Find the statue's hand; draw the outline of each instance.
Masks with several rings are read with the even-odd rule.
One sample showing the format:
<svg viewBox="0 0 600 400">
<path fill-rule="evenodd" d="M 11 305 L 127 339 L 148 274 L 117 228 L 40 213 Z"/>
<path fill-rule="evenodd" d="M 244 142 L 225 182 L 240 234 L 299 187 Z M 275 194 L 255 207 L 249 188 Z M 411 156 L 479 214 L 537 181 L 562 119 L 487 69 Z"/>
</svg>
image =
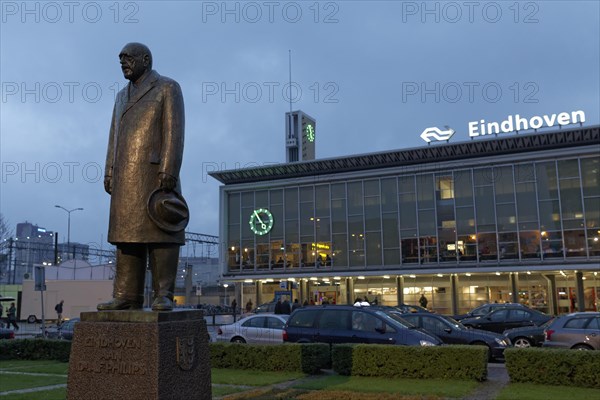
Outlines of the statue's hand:
<svg viewBox="0 0 600 400">
<path fill-rule="evenodd" d="M 104 185 L 105 191 L 109 194 L 111 194 L 112 190 L 112 177 L 110 176 L 105 176 L 104 179 Z"/>
<path fill-rule="evenodd" d="M 165 173 L 159 173 L 159 176 L 160 188 L 166 191 L 171 191 L 175 189 L 177 182 L 177 178 Z"/>
</svg>

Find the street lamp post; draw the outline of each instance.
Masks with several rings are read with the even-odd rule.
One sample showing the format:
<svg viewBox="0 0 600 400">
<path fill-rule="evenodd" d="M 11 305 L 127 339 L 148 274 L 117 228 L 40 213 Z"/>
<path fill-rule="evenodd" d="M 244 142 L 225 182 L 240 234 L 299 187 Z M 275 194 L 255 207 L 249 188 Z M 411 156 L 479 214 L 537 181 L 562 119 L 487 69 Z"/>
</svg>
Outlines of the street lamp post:
<svg viewBox="0 0 600 400">
<path fill-rule="evenodd" d="M 67 244 L 67 254 L 69 253 L 70 249 L 70 216 L 72 212 L 80 210 L 85 210 L 82 208 L 77 208 L 69 210 L 66 208 L 59 205 L 55 205 L 56 208 L 59 208 L 63 210 L 68 213 L 68 225 Z"/>
</svg>

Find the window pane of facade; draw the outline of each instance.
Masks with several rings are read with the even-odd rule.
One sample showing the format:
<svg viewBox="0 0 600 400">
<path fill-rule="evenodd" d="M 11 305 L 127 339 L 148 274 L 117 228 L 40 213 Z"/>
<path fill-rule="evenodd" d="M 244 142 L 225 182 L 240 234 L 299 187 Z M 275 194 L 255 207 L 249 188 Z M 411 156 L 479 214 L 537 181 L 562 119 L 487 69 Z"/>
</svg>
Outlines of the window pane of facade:
<svg viewBox="0 0 600 400">
<path fill-rule="evenodd" d="M 298 188 L 285 188 L 285 214 L 286 220 L 291 219 L 298 220 L 298 204 L 299 206 L 298 197 Z"/>
<path fill-rule="evenodd" d="M 256 191 L 255 194 L 255 208 L 268 208 L 269 206 L 269 196 L 268 191 L 264 190 L 262 191 Z"/>
<path fill-rule="evenodd" d="M 314 213 L 313 202 L 304 202 L 300 204 L 300 236 L 308 236 L 312 238 L 308 240 L 314 241 L 315 220 Z"/>
<path fill-rule="evenodd" d="M 280 205 L 271 205 L 270 209 L 269 209 L 273 217 L 273 226 L 270 232 L 271 238 L 283 238 L 284 230 L 283 205 L 279 204 Z"/>
<path fill-rule="evenodd" d="M 587 254 L 585 234 L 585 230 L 565 230 L 564 234 L 565 254 L 566 257 L 585 257 Z"/>
<path fill-rule="evenodd" d="M 555 162 L 544 162 L 542 163 L 536 163 L 536 177 L 538 192 L 538 200 L 558 199 L 558 190 Z"/>
<path fill-rule="evenodd" d="M 488 232 L 496 230 L 494 203 L 493 186 L 482 186 L 475 189 L 476 218 L 478 231 Z"/>
<path fill-rule="evenodd" d="M 517 183 L 517 191 L 516 195 L 517 201 L 517 213 L 520 229 L 525 229 L 525 223 L 535 223 L 537 226 L 537 209 L 536 205 L 537 203 L 534 183 L 530 182 L 525 183 Z"/>
<path fill-rule="evenodd" d="M 526 259 L 538 259 L 541 257 L 540 246 L 540 231 L 520 231 L 519 234 L 519 243 L 521 250 L 521 258 Z"/>
<path fill-rule="evenodd" d="M 381 230 L 381 214 L 380 209 L 379 196 L 365 197 L 365 227 L 366 231 L 370 231 Z"/>
<path fill-rule="evenodd" d="M 559 179 L 572 178 L 579 178 L 579 167 L 577 159 L 571 159 L 569 160 L 560 160 L 557 162 Z"/>
<path fill-rule="evenodd" d="M 454 172 L 454 188 L 455 202 L 456 206 L 468 206 L 473 205 L 473 186 L 472 181 L 471 170 L 462 170 Z"/>
<path fill-rule="evenodd" d="M 561 179 L 559 183 L 560 185 L 560 194 L 562 218 L 566 220 L 571 219 L 576 219 L 583 220 L 583 214 L 581 192 L 580 182 L 578 178 L 576 179 Z"/>
<path fill-rule="evenodd" d="M 470 207 L 462 207 L 456 209 L 456 228 L 458 234 L 473 234 L 476 232 L 475 229 L 474 208 Z"/>
<path fill-rule="evenodd" d="M 561 229 L 560 219 L 559 202 L 556 200 L 551 200 L 549 201 L 541 201 L 539 204 L 540 226 L 541 230 L 545 231 L 556 230 Z"/>
<path fill-rule="evenodd" d="M 362 180 L 357 182 L 351 182 L 347 184 L 348 194 L 348 215 L 362 215 L 364 211 L 363 210 L 363 199 Z"/>
<path fill-rule="evenodd" d="M 518 164 L 514 166 L 514 170 L 515 182 L 518 183 L 531 182 L 535 182 L 535 170 L 533 164 Z"/>
<path fill-rule="evenodd" d="M 397 182 L 396 178 L 390 178 L 386 179 L 381 179 L 381 202 L 382 212 L 397 212 L 398 208 L 398 199 Z"/>
<path fill-rule="evenodd" d="M 348 252 L 347 241 L 347 236 L 344 234 L 335 234 L 331 236 L 333 240 L 332 257 L 332 265 L 335 267 L 342 267 L 348 265 L 347 250 Z"/>
<path fill-rule="evenodd" d="M 497 250 L 496 233 L 482 233 L 478 235 L 478 239 L 479 257 L 480 261 L 497 261 Z"/>
<path fill-rule="evenodd" d="M 366 241 L 367 267 L 380 266 L 382 265 L 382 259 L 381 236 L 381 232 L 366 232 Z"/>
<path fill-rule="evenodd" d="M 583 192 L 585 197 L 592 196 L 600 196 L 600 157 L 595 157 L 593 158 L 585 158 L 581 160 L 581 169 Z"/>
<path fill-rule="evenodd" d="M 233 193 L 228 195 L 227 200 L 228 198 L 228 204 L 227 208 L 228 214 L 228 223 L 233 224 L 240 224 L 240 208 L 241 210 L 240 201 L 240 193 Z"/>
<path fill-rule="evenodd" d="M 365 180 L 364 183 L 364 195 L 367 196 L 378 196 L 380 195 L 379 184 L 379 180 L 377 179 L 373 179 L 369 180 Z"/>
<path fill-rule="evenodd" d="M 414 193 L 402 193 L 399 195 L 400 205 L 400 223 L 401 229 L 416 229 L 417 225 L 416 210 L 416 199 Z"/>
<path fill-rule="evenodd" d="M 269 191 L 270 197 L 270 204 L 271 206 L 275 204 L 283 204 L 283 190 L 279 189 L 275 189 L 277 190 L 271 190 Z"/>
<path fill-rule="evenodd" d="M 396 213 L 384 213 L 383 216 L 383 242 L 384 248 L 399 248 L 398 217 Z"/>
<path fill-rule="evenodd" d="M 398 183 L 399 193 L 414 193 L 415 191 L 415 176 L 409 175 L 407 176 L 402 176 L 398 177 Z"/>
<path fill-rule="evenodd" d="M 402 263 L 408 264 L 419 263 L 419 253 L 418 240 L 416 236 L 416 232 L 412 231 L 403 231 L 401 234 L 401 247 Z"/>
<path fill-rule="evenodd" d="M 346 197 L 346 187 L 345 183 L 338 183 L 336 184 L 332 184 L 331 187 L 331 198 L 334 199 L 345 199 Z"/>
<path fill-rule="evenodd" d="M 514 203 L 515 199 L 514 191 L 512 167 L 506 167 L 494 168 L 494 173 L 495 195 L 496 203 Z"/>
<path fill-rule="evenodd" d="M 584 200 L 586 225 L 589 228 L 600 227 L 600 197 L 594 197 L 592 198 L 587 198 Z"/>
<path fill-rule="evenodd" d="M 300 202 L 312 202 L 314 201 L 314 197 L 313 188 L 312 186 L 307 186 L 303 187 L 300 187 Z"/>
<path fill-rule="evenodd" d="M 316 217 L 329 217 L 330 213 L 330 206 L 329 185 L 321 185 L 315 187 L 315 199 Z"/>
<path fill-rule="evenodd" d="M 433 210 L 421 210 L 418 212 L 419 232 L 419 236 L 435 236 L 436 234 L 435 215 Z"/>
<path fill-rule="evenodd" d="M 348 227 L 349 233 L 348 237 L 349 243 L 349 266 L 364 266 L 365 262 L 364 255 L 364 244 L 365 240 L 364 233 L 363 220 L 362 216 L 348 216 Z"/>
<path fill-rule="evenodd" d="M 512 231 L 516 230 L 516 216 L 514 204 L 501 204 L 497 206 L 497 227 L 499 232 Z"/>
<path fill-rule="evenodd" d="M 416 179 L 417 197 L 417 201 L 419 209 L 434 209 L 434 197 L 433 174 L 427 174 L 425 175 L 418 175 Z"/>
<path fill-rule="evenodd" d="M 346 233 L 347 229 L 346 228 L 346 223 L 347 219 L 346 216 L 346 200 L 342 199 L 337 200 L 332 200 L 332 229 L 333 233 Z"/>
</svg>

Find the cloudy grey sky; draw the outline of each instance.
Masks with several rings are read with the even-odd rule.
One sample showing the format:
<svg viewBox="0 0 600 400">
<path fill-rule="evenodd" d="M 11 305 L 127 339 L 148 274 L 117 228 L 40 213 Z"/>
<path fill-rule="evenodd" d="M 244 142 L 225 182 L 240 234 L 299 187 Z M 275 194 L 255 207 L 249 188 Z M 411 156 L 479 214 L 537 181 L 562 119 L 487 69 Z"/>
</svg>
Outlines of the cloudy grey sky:
<svg viewBox="0 0 600 400">
<path fill-rule="evenodd" d="M 284 114 L 288 109 L 288 50 L 292 50 L 293 109 L 301 109 L 317 119 L 317 158 L 323 158 L 422 146 L 420 134 L 426 127 L 447 125 L 457 130 L 451 142 L 468 140 L 467 125 L 471 120 L 501 121 L 509 115 L 531 116 L 585 110 L 586 126 L 600 123 L 600 3 L 596 1 L 501 1 L 494 2 L 328 1 L 97 1 L 43 2 L 1 1 L 0 62 L 1 100 L 0 147 L 1 174 L 0 211 L 13 226 L 26 220 L 59 233 L 60 240 L 66 240 L 67 214 L 53 205 L 85 209 L 71 214 L 71 241 L 98 244 L 106 239 L 109 200 L 102 183 L 106 144 L 115 93 L 127 83 L 120 72 L 117 54 L 126 42 L 137 41 L 147 44 L 153 52 L 155 70 L 180 82 L 186 105 L 186 144 L 181 176 L 185 195 L 192 213 L 188 231 L 218 235 L 218 182 L 207 176 L 207 171 L 285 162 Z"/>
</svg>

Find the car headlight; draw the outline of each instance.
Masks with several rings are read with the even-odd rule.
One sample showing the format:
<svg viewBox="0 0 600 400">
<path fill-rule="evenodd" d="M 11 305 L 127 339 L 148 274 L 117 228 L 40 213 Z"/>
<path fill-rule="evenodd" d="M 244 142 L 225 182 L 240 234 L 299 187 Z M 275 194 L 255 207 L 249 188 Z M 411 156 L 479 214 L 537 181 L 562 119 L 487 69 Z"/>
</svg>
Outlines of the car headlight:
<svg viewBox="0 0 600 400">
<path fill-rule="evenodd" d="M 504 339 L 496 338 L 495 337 L 495 342 L 501 346 L 507 346 L 507 344 L 505 340 Z"/>
<path fill-rule="evenodd" d="M 435 346 L 435 344 L 429 341 L 425 340 L 420 340 L 420 345 L 423 346 Z"/>
</svg>

